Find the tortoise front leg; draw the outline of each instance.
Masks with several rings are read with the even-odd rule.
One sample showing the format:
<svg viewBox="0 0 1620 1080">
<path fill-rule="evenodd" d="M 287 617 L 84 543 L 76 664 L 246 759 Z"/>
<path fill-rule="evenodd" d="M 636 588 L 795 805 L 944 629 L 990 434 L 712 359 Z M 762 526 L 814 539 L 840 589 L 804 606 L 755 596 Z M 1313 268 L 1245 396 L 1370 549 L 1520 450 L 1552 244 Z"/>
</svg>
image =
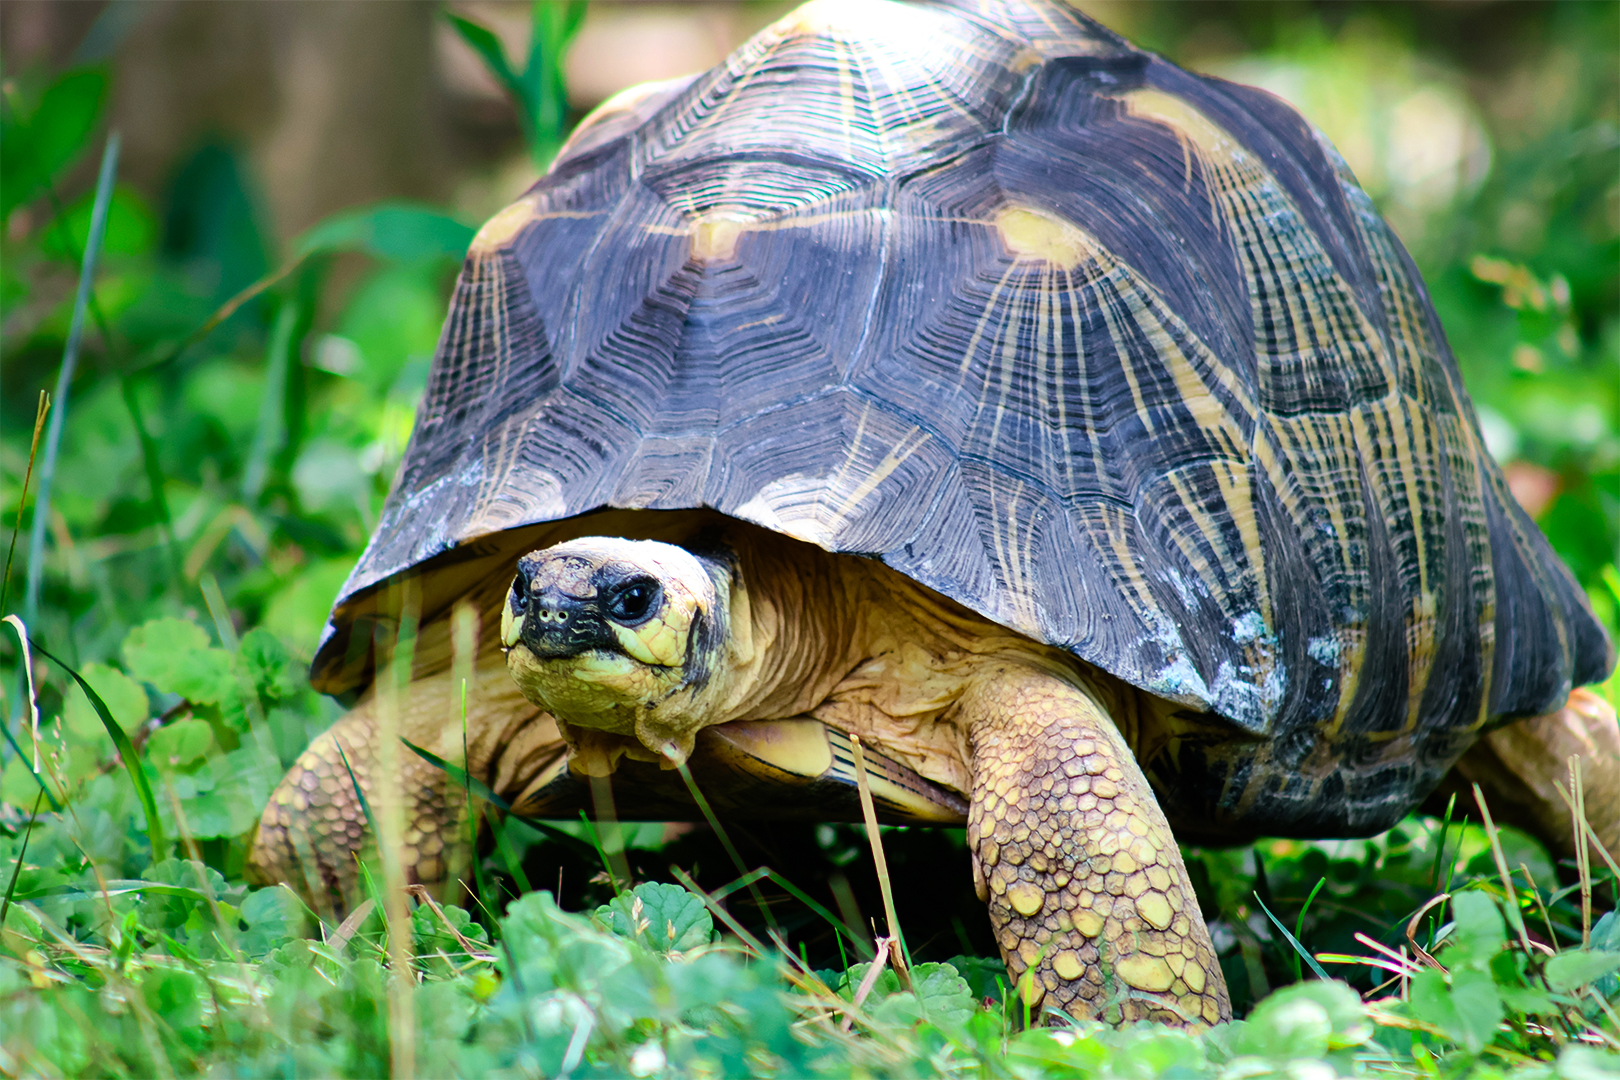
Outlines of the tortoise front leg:
<svg viewBox="0 0 1620 1080">
<path fill-rule="evenodd" d="M 371 694 L 307 747 L 273 792 L 261 818 L 248 861 L 248 875 L 262 883 L 286 882 L 322 912 L 344 912 L 356 902 L 359 889 L 357 859 L 375 848 L 362 804 L 355 794 L 355 779 L 375 810 L 378 797 L 379 699 Z M 552 719 L 524 700 L 509 676 L 498 651 L 481 657 L 469 688 L 465 734 L 468 771 L 508 799 L 561 753 L 561 740 Z M 472 853 L 466 822 L 467 793 L 444 772 L 401 745 L 397 750 L 399 792 L 404 804 L 401 859 L 407 880 L 441 893 L 467 874 Z M 441 671 L 416 678 L 400 695 L 396 725 L 399 735 L 451 762 L 462 762 L 463 740 L 461 683 L 449 671 Z"/>
<path fill-rule="evenodd" d="M 1029 1003 L 1116 1022 L 1150 1018 L 1175 1024 L 1208 1025 L 1231 1018 L 1227 990 L 1175 839 L 1131 752 L 1096 694 L 1067 680 L 1011 663 L 996 663 L 976 680 L 960 704 L 972 751 L 973 788 L 968 830 L 978 894 L 986 901 L 1003 957 Z"/>
<path fill-rule="evenodd" d="M 356 780 L 371 804 L 378 798 L 378 729 L 375 697 L 362 702 L 309 745 L 275 789 L 261 817 L 248 861 L 247 874 L 259 883 L 286 882 L 323 914 L 342 915 L 359 900 L 358 858 L 370 857 L 376 845 L 355 788 Z M 462 793 L 442 771 L 401 746 L 398 757 L 400 791 L 405 803 L 402 859 L 407 880 L 435 887 L 463 872 L 470 852 L 466 840 Z"/>
</svg>

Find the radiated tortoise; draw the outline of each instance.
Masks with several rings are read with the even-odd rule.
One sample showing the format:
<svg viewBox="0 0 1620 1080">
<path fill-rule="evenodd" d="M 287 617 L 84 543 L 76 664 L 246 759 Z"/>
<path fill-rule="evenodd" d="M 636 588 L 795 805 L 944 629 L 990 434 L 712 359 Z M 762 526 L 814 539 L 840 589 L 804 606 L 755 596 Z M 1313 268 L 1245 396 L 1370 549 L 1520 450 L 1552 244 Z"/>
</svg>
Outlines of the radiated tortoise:
<svg viewBox="0 0 1620 1080">
<path fill-rule="evenodd" d="M 811 3 L 768 28 L 709 73 L 621 93 L 585 120 L 544 178 L 479 232 L 464 265 L 407 453 L 370 545 L 340 595 L 312 668 L 316 687 L 359 702 L 291 770 L 264 813 L 253 856 L 256 872 L 341 905 L 366 828 L 346 767 L 375 787 L 383 727 L 459 763 L 526 814 L 569 816 L 606 790 L 623 817 L 694 817 L 677 765 L 686 761 L 722 815 L 857 818 L 851 734 L 867 746 L 870 785 L 888 821 L 966 823 L 976 882 L 1010 970 L 1032 1000 L 1075 1013 L 1210 1024 L 1230 1015 L 1224 983 L 1175 841 L 1373 834 L 1415 807 L 1471 747 L 1504 791 L 1517 784 L 1527 822 L 1558 820 L 1544 777 L 1519 777 L 1484 736 L 1505 723 L 1550 754 L 1588 739 L 1594 824 L 1616 842 L 1612 711 L 1573 688 L 1603 678 L 1614 654 L 1585 600 L 1493 465 L 1419 274 L 1333 148 L 1289 107 L 1261 91 L 1187 73 L 1057 3 Z M 426 761 L 402 755 L 408 872 L 431 885 L 465 876 L 461 789 Z M 384 693 L 373 682 L 403 619 L 418 623 L 409 687 Z M 463 729 L 460 674 L 471 682 Z"/>
</svg>

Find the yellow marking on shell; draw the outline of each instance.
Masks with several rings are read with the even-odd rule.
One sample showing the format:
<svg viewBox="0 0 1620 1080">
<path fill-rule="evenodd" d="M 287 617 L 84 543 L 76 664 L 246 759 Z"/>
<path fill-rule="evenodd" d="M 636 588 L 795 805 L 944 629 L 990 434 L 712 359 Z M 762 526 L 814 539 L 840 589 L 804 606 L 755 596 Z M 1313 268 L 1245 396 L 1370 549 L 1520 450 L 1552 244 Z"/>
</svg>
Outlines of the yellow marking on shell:
<svg viewBox="0 0 1620 1080">
<path fill-rule="evenodd" d="M 927 442 L 931 435 L 914 426 L 901 440 L 842 501 L 835 513 L 838 518 L 847 517 L 850 510 L 860 503 L 901 465 Z M 912 443 L 913 436 L 917 436 L 916 441 Z"/>
<path fill-rule="evenodd" d="M 1081 910 L 1073 915 L 1073 924 L 1076 930 L 1088 938 L 1096 938 L 1102 930 L 1105 922 L 1104 917 L 1095 911 L 1088 908 Z"/>
<path fill-rule="evenodd" d="M 1041 911 L 1045 900 L 1044 893 L 1040 887 L 1029 883 L 1021 883 L 1009 889 L 1007 895 L 1014 909 L 1026 917 L 1034 915 Z"/>
<path fill-rule="evenodd" d="M 1206 983 L 1206 976 L 1202 967 L 1195 961 L 1186 964 L 1182 973 L 1182 978 L 1193 993 L 1202 993 Z"/>
<path fill-rule="evenodd" d="M 1003 208 L 997 213 L 994 224 L 1004 247 L 1017 258 L 1040 261 L 1056 267 L 1073 270 L 1085 259 L 1094 255 L 1099 247 L 1092 238 L 1076 226 L 1049 212 L 1025 206 L 1011 205 Z"/>
<path fill-rule="evenodd" d="M 1063 950 L 1053 960 L 1052 969 L 1059 977 L 1069 981 L 1077 980 L 1083 972 L 1083 965 L 1078 955 L 1073 950 Z"/>
<path fill-rule="evenodd" d="M 1166 897 L 1161 892 L 1151 891 L 1136 900 L 1137 913 L 1155 929 L 1164 930 L 1169 927 L 1173 917 L 1173 912 Z"/>
<path fill-rule="evenodd" d="M 691 259 L 699 263 L 712 263 L 729 261 L 734 258 L 737 240 L 751 222 L 741 217 L 722 213 L 703 215 L 692 222 L 689 229 Z"/>
<path fill-rule="evenodd" d="M 536 218 L 538 195 L 531 195 L 516 201 L 499 212 L 483 225 L 469 245 L 468 255 L 486 255 L 508 246 L 525 225 Z"/>
<path fill-rule="evenodd" d="M 1122 96 L 1128 111 L 1132 116 L 1157 122 L 1171 128 L 1181 140 L 1192 145 L 1205 154 L 1223 156 L 1241 148 L 1227 132 L 1185 99 L 1158 89 L 1146 88 L 1132 91 Z"/>
<path fill-rule="evenodd" d="M 510 648 L 516 645 L 521 635 L 524 621 L 522 617 L 514 615 L 509 602 L 503 601 L 501 624 L 501 638 L 503 646 Z"/>
<path fill-rule="evenodd" d="M 1116 974 L 1124 981 L 1135 989 L 1150 992 L 1157 992 L 1169 989 L 1175 978 L 1165 959 L 1135 953 L 1118 962 L 1115 967 Z"/>
</svg>

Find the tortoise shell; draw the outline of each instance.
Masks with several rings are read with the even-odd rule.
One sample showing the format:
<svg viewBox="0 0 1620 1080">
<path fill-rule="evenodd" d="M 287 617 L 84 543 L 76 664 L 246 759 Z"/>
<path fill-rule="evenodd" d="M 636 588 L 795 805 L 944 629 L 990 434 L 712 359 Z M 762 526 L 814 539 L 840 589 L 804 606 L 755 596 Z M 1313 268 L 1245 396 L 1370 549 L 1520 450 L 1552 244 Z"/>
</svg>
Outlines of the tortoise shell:
<svg viewBox="0 0 1620 1080">
<path fill-rule="evenodd" d="M 383 582 L 493 550 L 503 531 L 606 509 L 713 509 L 832 551 L 873 558 L 986 616 L 1219 722 L 1216 736 L 1151 774 L 1193 810 L 1227 791 L 1277 831 L 1370 828 L 1421 795 L 1481 731 L 1506 718 L 1548 711 L 1611 664 L 1611 649 L 1577 585 L 1513 498 L 1489 454 L 1419 273 L 1331 145 L 1285 104 L 1258 90 L 1188 73 L 1058 4 L 900 5 L 813 3 L 771 26 L 705 75 L 621 94 L 586 121 L 539 184 L 483 228 L 466 258 L 407 453 L 368 549 L 341 594 L 313 669 L 318 687 L 339 692 L 364 680 L 349 633 Z M 1366 765 L 1292 792 L 1289 778 L 1323 758 Z"/>
</svg>

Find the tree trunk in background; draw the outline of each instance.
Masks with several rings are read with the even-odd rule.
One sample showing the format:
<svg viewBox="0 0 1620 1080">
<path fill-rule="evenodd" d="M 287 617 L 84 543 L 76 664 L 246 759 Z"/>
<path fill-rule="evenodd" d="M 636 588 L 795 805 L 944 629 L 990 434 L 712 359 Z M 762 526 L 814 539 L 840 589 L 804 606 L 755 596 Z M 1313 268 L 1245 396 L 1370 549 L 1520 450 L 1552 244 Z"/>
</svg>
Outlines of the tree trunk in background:
<svg viewBox="0 0 1620 1080">
<path fill-rule="evenodd" d="M 442 201 L 449 196 L 456 156 L 450 120 L 435 64 L 434 33 L 440 5 L 432 0 L 227 2 L 212 0 L 136 0 L 110 5 L 12 0 L 0 18 L 8 75 L 40 65 L 55 70 L 81 63 L 109 62 L 112 76 L 110 124 L 123 134 L 122 179 L 158 198 L 181 161 L 208 138 L 236 146 L 251 162 L 268 215 L 265 230 L 285 240 L 335 210 L 383 198 L 408 197 Z M 76 190 L 93 179 L 76 175 L 67 187 Z M 78 171 L 94 170 L 93 156 Z"/>
<path fill-rule="evenodd" d="M 208 5 L 228 9 L 245 9 L 268 21 L 279 102 L 264 138 L 256 141 L 252 153 L 280 234 L 295 234 L 337 209 L 382 198 L 405 196 L 441 201 L 447 196 L 451 173 L 444 118 L 434 76 L 433 31 L 438 5 L 424 0 L 359 3 L 300 0 L 294 3 Z"/>
</svg>

